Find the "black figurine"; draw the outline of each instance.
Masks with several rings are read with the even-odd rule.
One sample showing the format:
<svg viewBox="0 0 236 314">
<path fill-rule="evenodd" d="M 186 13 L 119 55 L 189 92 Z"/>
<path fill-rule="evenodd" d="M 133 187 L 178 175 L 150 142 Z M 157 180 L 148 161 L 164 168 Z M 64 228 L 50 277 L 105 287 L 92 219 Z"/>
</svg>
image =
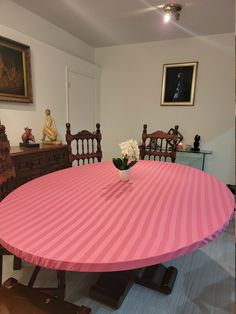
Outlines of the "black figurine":
<svg viewBox="0 0 236 314">
<path fill-rule="evenodd" d="M 193 145 L 194 147 L 190 149 L 193 151 L 200 151 L 199 145 L 200 145 L 199 141 L 200 143 L 200 137 L 201 136 L 197 135 L 194 137 L 194 141 Z"/>
</svg>

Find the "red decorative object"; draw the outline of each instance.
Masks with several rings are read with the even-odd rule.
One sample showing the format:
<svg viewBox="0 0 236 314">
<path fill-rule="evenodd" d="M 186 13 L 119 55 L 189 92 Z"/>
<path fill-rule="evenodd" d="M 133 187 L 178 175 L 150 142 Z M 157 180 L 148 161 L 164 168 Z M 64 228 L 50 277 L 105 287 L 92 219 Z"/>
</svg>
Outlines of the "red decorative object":
<svg viewBox="0 0 236 314">
<path fill-rule="evenodd" d="M 32 129 L 31 129 L 27 127 L 26 126 L 25 131 L 22 135 L 22 139 L 23 143 L 20 143 L 20 146 L 32 148 L 33 147 L 39 147 L 39 143 L 35 143 L 35 138 L 32 133 Z M 34 143 L 30 143 L 31 140 Z"/>
<path fill-rule="evenodd" d="M 25 131 L 22 135 L 22 139 L 23 143 L 29 143 L 29 141 L 31 141 L 35 142 L 35 138 L 32 133 L 32 129 L 31 129 L 27 127 L 26 126 Z"/>
<path fill-rule="evenodd" d="M 183 145 L 184 144 L 180 143 L 178 145 L 178 151 L 182 151 L 183 149 Z"/>
</svg>

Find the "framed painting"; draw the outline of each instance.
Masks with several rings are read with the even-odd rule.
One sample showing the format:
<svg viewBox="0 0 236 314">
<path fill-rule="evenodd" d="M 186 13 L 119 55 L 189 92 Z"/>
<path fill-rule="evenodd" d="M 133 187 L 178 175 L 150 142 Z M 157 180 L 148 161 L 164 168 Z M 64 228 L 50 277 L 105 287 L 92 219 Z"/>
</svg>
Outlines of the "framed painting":
<svg viewBox="0 0 236 314">
<path fill-rule="evenodd" d="M 21 43 L 5 38 L 0 36 L 0 101 L 18 102 L 25 103 L 33 103 L 32 91 L 31 68 L 30 47 Z"/>
<path fill-rule="evenodd" d="M 161 106 L 193 106 L 195 93 L 197 72 L 198 62 L 187 62 L 183 63 L 163 64 L 162 90 L 161 95 Z"/>
</svg>

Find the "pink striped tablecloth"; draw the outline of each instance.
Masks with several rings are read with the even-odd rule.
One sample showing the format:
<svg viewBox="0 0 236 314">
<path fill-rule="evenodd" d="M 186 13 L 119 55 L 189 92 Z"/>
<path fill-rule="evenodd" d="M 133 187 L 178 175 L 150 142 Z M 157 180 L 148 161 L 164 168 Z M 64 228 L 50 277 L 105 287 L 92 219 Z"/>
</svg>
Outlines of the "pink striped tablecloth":
<svg viewBox="0 0 236 314">
<path fill-rule="evenodd" d="M 232 194 L 222 182 L 209 174 L 193 168 L 176 164 L 153 161 L 140 161 L 131 169 L 131 178 L 129 182 L 119 182 L 118 172 L 111 162 L 105 162 L 71 168 L 46 175 L 25 184 L 17 189 L 2 201 L 0 205 L 0 244 L 17 256 L 29 262 L 48 268 L 76 271 L 83 271 L 94 272 L 127 270 L 157 264 L 175 258 L 197 249 L 215 238 L 227 225 L 232 215 L 234 207 L 234 199 Z"/>
</svg>

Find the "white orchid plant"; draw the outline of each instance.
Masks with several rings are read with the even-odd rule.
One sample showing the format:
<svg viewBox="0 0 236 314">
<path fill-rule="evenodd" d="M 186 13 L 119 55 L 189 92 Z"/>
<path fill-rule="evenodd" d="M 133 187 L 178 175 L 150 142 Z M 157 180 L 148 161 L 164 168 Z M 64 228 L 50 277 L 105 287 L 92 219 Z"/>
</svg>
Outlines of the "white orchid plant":
<svg viewBox="0 0 236 314">
<path fill-rule="evenodd" d="M 122 158 L 114 158 L 112 159 L 113 163 L 117 169 L 122 170 L 126 170 L 130 168 L 135 165 L 139 158 L 139 151 L 138 142 L 135 140 L 129 139 L 131 140 L 128 140 L 119 144 L 119 145 L 121 149 Z"/>
</svg>

